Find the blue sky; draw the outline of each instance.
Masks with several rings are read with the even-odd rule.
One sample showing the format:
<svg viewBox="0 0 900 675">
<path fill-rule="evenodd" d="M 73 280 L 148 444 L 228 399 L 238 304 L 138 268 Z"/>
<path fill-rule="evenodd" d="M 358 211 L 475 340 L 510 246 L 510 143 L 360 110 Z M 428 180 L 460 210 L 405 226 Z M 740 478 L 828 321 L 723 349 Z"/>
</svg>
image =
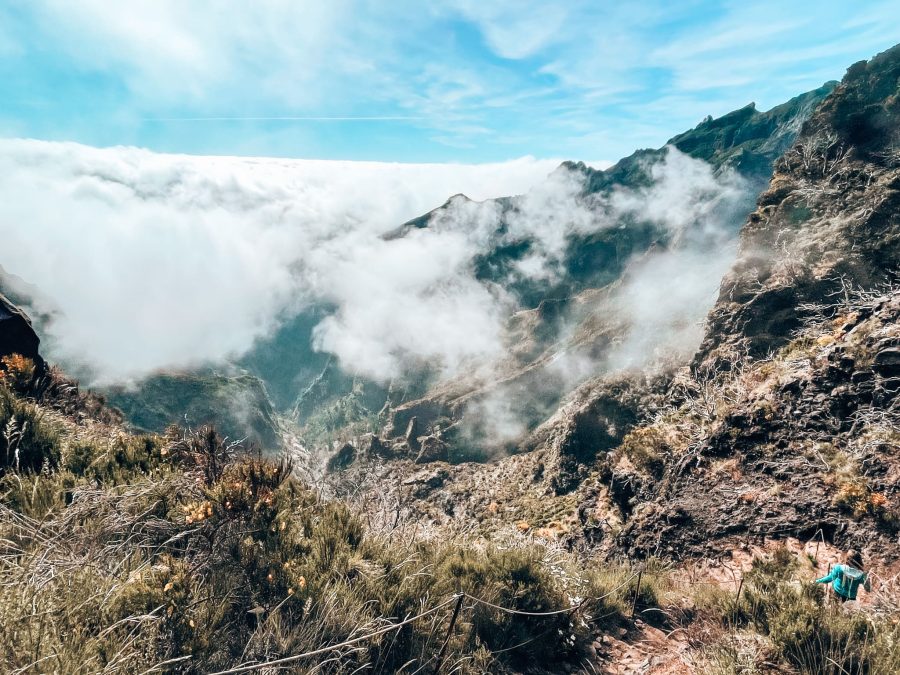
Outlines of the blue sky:
<svg viewBox="0 0 900 675">
<path fill-rule="evenodd" d="M 675 2 L 459 0 L 440 2 L 377 0 L 0 0 L 0 136 L 76 141 L 97 146 L 134 145 L 170 152 L 398 161 L 465 162 L 497 161 L 526 155 L 593 160 L 618 159 L 638 147 L 656 146 L 710 114 L 719 115 L 753 101 L 763 110 L 842 75 L 848 65 L 900 42 L 900 3 L 895 0 L 738 2 L 692 1 Z"/>
</svg>

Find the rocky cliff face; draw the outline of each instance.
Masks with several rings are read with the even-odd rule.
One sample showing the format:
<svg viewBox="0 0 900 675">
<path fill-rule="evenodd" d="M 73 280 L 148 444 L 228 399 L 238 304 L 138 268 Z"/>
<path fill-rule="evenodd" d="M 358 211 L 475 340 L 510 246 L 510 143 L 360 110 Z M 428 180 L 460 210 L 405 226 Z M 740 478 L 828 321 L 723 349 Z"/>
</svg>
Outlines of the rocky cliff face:
<svg viewBox="0 0 900 675">
<path fill-rule="evenodd" d="M 852 65 L 842 83 L 806 123 L 795 144 L 777 161 L 773 178 L 743 230 L 737 262 L 725 278 L 697 361 L 726 356 L 726 352 L 742 344 L 755 356 L 784 344 L 808 312 L 805 303 L 816 302 L 839 290 L 844 283 L 871 288 L 894 277 L 900 250 L 900 188 L 898 169 L 900 155 L 900 103 L 896 82 L 900 76 L 900 52 L 895 48 L 869 61 Z"/>
<path fill-rule="evenodd" d="M 900 522 L 900 454 L 900 292 L 896 283 L 900 236 L 900 49 L 896 48 L 851 67 L 843 81 L 803 126 L 795 142 L 776 163 L 772 179 L 742 231 L 738 259 L 723 281 L 718 301 L 710 315 L 705 338 L 691 369 L 677 376 L 667 396 L 669 405 L 626 436 L 618 450 L 608 456 L 607 493 L 628 520 L 616 543 L 636 554 L 707 552 L 744 537 L 819 537 L 847 546 L 894 547 Z"/>
</svg>

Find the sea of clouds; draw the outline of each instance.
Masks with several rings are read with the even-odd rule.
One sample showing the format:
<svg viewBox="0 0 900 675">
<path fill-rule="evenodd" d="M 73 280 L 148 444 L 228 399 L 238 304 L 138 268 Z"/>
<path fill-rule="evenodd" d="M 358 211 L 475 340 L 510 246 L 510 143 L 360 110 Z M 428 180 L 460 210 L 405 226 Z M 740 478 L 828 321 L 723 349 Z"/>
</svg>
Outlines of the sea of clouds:
<svg viewBox="0 0 900 675">
<path fill-rule="evenodd" d="M 186 368 L 239 355 L 305 304 L 326 299 L 337 305 L 343 331 L 363 331 L 370 341 L 391 343 L 363 354 L 339 331 L 331 330 L 322 342 L 351 364 L 369 363 L 365 371 L 384 375 L 392 366 L 391 352 L 425 341 L 424 356 L 444 354 L 451 365 L 461 355 L 493 349 L 491 329 L 479 339 L 462 333 L 496 319 L 492 295 L 457 273 L 471 251 L 459 237 L 413 238 L 387 247 L 379 235 L 443 203 L 450 194 L 460 192 L 481 199 L 522 192 L 543 179 L 559 162 L 527 158 L 496 164 L 403 164 L 166 155 L 134 148 L 99 149 L 71 143 L 5 140 L 0 141 L 0 266 L 41 289 L 38 309 L 55 313 L 47 328 L 55 360 L 90 367 L 99 383 L 133 379 L 162 368 Z M 421 320 L 404 327 L 403 316 L 416 308 L 423 289 L 433 289 L 432 321 Z"/>
<path fill-rule="evenodd" d="M 617 310 L 628 316 L 630 330 L 616 357 L 625 366 L 638 365 L 646 354 L 699 339 L 698 325 L 713 301 L 722 272 L 730 263 L 737 225 L 733 215 L 747 197 L 746 185 L 732 173 L 715 175 L 710 167 L 673 149 L 652 170 L 655 183 L 646 189 L 617 191 L 598 202 L 582 198 L 582 175 L 557 168 L 558 161 L 527 158 L 488 165 L 402 164 L 169 155 L 133 148 L 99 149 L 71 143 L 0 140 L 0 267 L 39 288 L 31 308 L 53 316 L 44 328 L 51 359 L 90 372 L 95 384 L 130 382 L 158 370 L 194 367 L 240 356 L 310 304 L 332 308 L 313 333 L 314 347 L 335 355 L 344 369 L 384 382 L 418 363 L 446 376 L 492 365 L 506 354 L 505 325 L 517 302 L 501 285 L 476 279 L 473 260 L 499 243 L 529 237 L 535 244 L 514 273 L 541 280 L 559 275 L 568 236 L 620 225 L 623 216 L 652 220 L 671 230 L 676 246 L 638 260 L 617 293 Z M 384 237 L 400 224 L 443 203 L 455 192 L 472 198 L 455 197 L 422 229 L 413 229 L 401 237 Z M 501 234 L 497 229 L 503 206 L 488 198 L 520 194 Z M 579 377 L 598 365 L 579 363 Z"/>
</svg>

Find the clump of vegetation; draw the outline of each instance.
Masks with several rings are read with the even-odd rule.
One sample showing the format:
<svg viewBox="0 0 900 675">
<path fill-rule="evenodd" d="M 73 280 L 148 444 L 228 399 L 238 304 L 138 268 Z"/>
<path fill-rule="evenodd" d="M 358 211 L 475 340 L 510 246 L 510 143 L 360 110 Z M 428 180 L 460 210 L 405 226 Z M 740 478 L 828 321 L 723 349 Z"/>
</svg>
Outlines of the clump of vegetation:
<svg viewBox="0 0 900 675">
<path fill-rule="evenodd" d="M 36 366 L 32 360 L 19 354 L 6 355 L 0 359 L 0 382 L 8 388 L 16 392 L 23 393 L 27 393 L 32 386 L 36 375 Z"/>
<path fill-rule="evenodd" d="M 740 599 L 736 599 L 733 593 L 719 593 L 706 596 L 706 608 L 731 631 L 707 651 L 710 659 L 716 665 L 715 672 L 756 672 L 741 669 L 746 653 L 734 648 L 737 637 L 753 631 L 767 638 L 769 651 L 799 672 L 812 675 L 881 674 L 900 672 L 900 626 L 890 617 L 850 610 L 830 598 L 825 587 L 793 580 L 798 562 L 786 549 L 780 549 L 771 558 L 755 560 L 751 571 L 747 574 Z"/>
<path fill-rule="evenodd" d="M 639 565 L 620 563 L 608 563 L 591 570 L 587 576 L 587 585 L 585 593 L 588 598 L 589 613 L 597 624 L 618 623 L 623 617 L 630 616 L 633 610 L 636 615 L 651 623 L 664 622 L 667 617 L 666 607 L 671 604 L 670 599 L 673 589 L 671 571 L 669 567 L 660 560 L 652 558 Z"/>
<path fill-rule="evenodd" d="M 620 448 L 636 468 L 658 478 L 662 475 L 665 459 L 670 451 L 669 439 L 665 431 L 657 426 L 648 426 L 634 428 L 623 438 Z"/>
<path fill-rule="evenodd" d="M 52 467 L 58 462 L 60 453 L 60 442 L 58 424 L 54 424 L 47 412 L 43 411 L 33 404 L 16 396 L 8 387 L 0 385 L 0 475 L 5 470 L 14 470 L 24 472 L 34 472 L 46 467 Z M 12 382 L 16 381 L 13 375 Z"/>
<path fill-rule="evenodd" d="M 361 434 L 376 430 L 380 427 L 378 414 L 367 407 L 359 387 L 355 386 L 350 393 L 319 408 L 315 413 L 304 420 L 303 429 L 304 439 L 313 445 L 348 441 Z"/>
</svg>

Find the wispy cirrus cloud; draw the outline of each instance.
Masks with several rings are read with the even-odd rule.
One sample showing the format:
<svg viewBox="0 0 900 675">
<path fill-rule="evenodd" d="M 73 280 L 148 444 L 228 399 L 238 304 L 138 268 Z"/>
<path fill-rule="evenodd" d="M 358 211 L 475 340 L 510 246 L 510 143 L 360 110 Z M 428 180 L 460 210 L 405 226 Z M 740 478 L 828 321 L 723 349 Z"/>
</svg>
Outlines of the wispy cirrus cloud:
<svg viewBox="0 0 900 675">
<path fill-rule="evenodd" d="M 0 114 L 0 128 L 35 137 L 78 140 L 99 145 L 126 143 L 176 151 L 423 160 L 486 160 L 526 154 L 617 158 L 644 144 L 657 145 L 709 114 L 720 114 L 755 99 L 763 109 L 839 76 L 847 65 L 892 45 L 900 15 L 897 3 L 879 0 L 799 2 L 702 0 L 674 3 L 655 0 L 634 4 L 557 0 L 531 5 L 501 0 L 449 0 L 436 4 L 343 0 L 327 3 L 299 0 L 221 1 L 136 0 L 131 2 L 37 0 L 0 6 L 0 96 L 7 106 Z M 661 116 L 653 103 L 678 99 L 678 108 Z M 206 128 L 185 129 L 186 119 L 206 122 Z M 327 118 L 333 128 L 319 128 Z"/>
</svg>

